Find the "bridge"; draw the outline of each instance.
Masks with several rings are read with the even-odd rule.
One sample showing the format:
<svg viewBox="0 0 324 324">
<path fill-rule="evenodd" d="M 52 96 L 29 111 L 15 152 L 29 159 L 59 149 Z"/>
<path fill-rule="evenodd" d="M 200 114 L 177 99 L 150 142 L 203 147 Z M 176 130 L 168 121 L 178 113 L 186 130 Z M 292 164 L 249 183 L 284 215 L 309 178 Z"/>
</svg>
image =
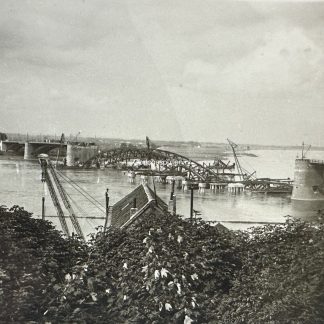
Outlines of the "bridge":
<svg viewBox="0 0 324 324">
<path fill-rule="evenodd" d="M 18 154 L 22 152 L 24 152 L 25 144 L 25 142 L 14 141 L 10 141 L 6 140 L 7 141 L 1 141 L 0 144 L 0 151 L 2 152 L 6 152 L 10 151 L 14 152 Z"/>
<path fill-rule="evenodd" d="M 67 166 L 74 166 L 76 162 L 83 163 L 92 157 L 97 154 L 98 147 L 92 143 L 72 142 L 73 143 L 67 142 L 62 143 L 59 141 L 51 141 L 51 140 L 40 142 L 42 141 L 29 141 L 25 142 L 17 141 L 0 141 L 0 151 L 5 152 L 11 151 L 18 154 L 24 152 L 24 159 L 27 160 L 36 158 L 40 153 L 46 154 L 55 149 L 64 149 L 66 152 L 66 162 Z"/>
<path fill-rule="evenodd" d="M 64 147 L 66 150 L 67 144 L 65 143 L 66 144 L 62 144 L 59 142 L 50 142 L 52 141 L 45 142 L 35 141 L 31 142 L 11 141 L 1 141 L 0 148 L 1 151 L 5 152 L 12 151 L 16 153 L 24 152 L 24 159 L 31 159 L 35 157 L 37 157 L 38 154 L 42 153 L 47 154 L 52 150 L 57 148 Z"/>
<path fill-rule="evenodd" d="M 122 163 L 131 168 L 135 168 L 135 164 L 144 165 L 150 169 L 148 170 L 154 170 L 156 174 L 163 173 L 173 174 L 173 175 L 186 173 L 189 180 L 197 180 L 206 182 L 215 181 L 226 181 L 226 175 L 229 181 L 232 176 L 233 178 L 233 173 L 225 173 L 223 168 L 223 172 L 219 172 L 220 170 L 214 170 L 205 164 L 201 164 L 182 155 L 172 152 L 155 148 L 131 147 L 124 148 L 116 148 L 101 152 L 96 155 L 84 163 L 83 168 L 104 168 L 112 165 L 115 166 Z"/>
</svg>

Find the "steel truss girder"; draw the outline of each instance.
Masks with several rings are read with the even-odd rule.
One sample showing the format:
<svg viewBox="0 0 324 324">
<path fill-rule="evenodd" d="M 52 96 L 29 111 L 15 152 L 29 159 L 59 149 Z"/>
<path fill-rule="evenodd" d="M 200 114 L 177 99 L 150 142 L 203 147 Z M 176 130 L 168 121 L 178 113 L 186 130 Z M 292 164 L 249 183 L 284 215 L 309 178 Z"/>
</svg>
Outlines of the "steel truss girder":
<svg viewBox="0 0 324 324">
<path fill-rule="evenodd" d="M 173 167 L 179 167 L 189 172 L 189 178 L 196 180 L 203 181 L 218 180 L 219 176 L 217 173 L 199 163 L 179 154 L 165 150 L 141 148 L 117 148 L 101 152 L 97 155 L 85 163 L 84 167 L 89 167 L 96 162 L 102 163 L 106 166 L 111 165 L 130 160 L 137 159 L 141 161 L 156 161 L 165 162 L 171 165 L 166 164 L 165 166 L 167 170 Z"/>
</svg>

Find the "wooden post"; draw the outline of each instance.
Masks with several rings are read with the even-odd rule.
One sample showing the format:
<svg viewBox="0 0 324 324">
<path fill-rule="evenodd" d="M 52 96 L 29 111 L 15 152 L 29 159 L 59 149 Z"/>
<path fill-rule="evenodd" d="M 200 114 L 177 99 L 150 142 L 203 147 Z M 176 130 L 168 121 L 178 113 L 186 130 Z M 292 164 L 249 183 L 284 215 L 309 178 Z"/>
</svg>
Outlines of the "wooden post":
<svg viewBox="0 0 324 324">
<path fill-rule="evenodd" d="M 175 179 L 173 179 L 172 182 L 172 187 L 170 196 L 170 200 L 173 200 L 175 185 Z"/>
<path fill-rule="evenodd" d="M 46 170 L 45 172 L 46 166 L 46 162 L 44 160 L 40 160 L 41 167 L 42 169 L 41 180 L 43 184 L 43 188 L 42 205 L 42 220 L 45 220 L 45 190 L 46 174 Z"/>
<path fill-rule="evenodd" d="M 45 220 L 45 198 L 43 195 L 42 200 L 42 220 Z"/>
<path fill-rule="evenodd" d="M 104 230 L 105 232 L 108 224 L 109 210 L 109 201 L 108 190 L 109 190 L 107 187 L 105 195 L 106 201 L 106 215 L 104 227 Z"/>
<path fill-rule="evenodd" d="M 158 206 L 157 196 L 155 183 L 154 178 L 153 176 L 152 180 L 153 178 L 153 183 L 154 193 L 154 197 L 156 206 Z"/>
<path fill-rule="evenodd" d="M 192 224 L 193 218 L 193 189 L 194 191 L 193 184 L 190 188 L 191 192 L 190 207 L 190 221 Z"/>
<path fill-rule="evenodd" d="M 174 195 L 172 200 L 173 208 L 172 209 L 173 215 L 176 215 L 176 196 Z"/>
</svg>

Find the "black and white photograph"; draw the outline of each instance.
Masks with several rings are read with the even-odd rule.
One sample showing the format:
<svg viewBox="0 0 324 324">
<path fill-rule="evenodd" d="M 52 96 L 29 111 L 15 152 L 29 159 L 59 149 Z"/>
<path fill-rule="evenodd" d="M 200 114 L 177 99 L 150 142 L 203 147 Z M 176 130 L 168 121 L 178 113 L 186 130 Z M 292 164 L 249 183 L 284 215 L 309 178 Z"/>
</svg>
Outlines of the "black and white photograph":
<svg viewBox="0 0 324 324">
<path fill-rule="evenodd" d="M 324 1 L 286 0 L 0 0 L 0 324 L 64 324 L 170 324 L 324 324 Z"/>
</svg>

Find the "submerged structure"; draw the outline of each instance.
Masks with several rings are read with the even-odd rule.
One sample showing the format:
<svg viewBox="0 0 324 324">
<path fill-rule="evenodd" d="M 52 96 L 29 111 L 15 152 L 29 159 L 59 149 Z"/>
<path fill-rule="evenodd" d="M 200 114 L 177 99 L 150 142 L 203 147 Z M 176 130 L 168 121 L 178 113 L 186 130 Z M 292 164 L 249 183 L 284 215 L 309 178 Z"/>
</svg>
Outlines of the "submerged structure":
<svg viewBox="0 0 324 324">
<path fill-rule="evenodd" d="M 309 201 L 313 201 L 324 200 L 324 161 L 317 160 L 307 159 L 303 155 L 301 159 L 296 158 L 295 163 L 294 182 L 292 195 L 291 200 Z"/>
</svg>

